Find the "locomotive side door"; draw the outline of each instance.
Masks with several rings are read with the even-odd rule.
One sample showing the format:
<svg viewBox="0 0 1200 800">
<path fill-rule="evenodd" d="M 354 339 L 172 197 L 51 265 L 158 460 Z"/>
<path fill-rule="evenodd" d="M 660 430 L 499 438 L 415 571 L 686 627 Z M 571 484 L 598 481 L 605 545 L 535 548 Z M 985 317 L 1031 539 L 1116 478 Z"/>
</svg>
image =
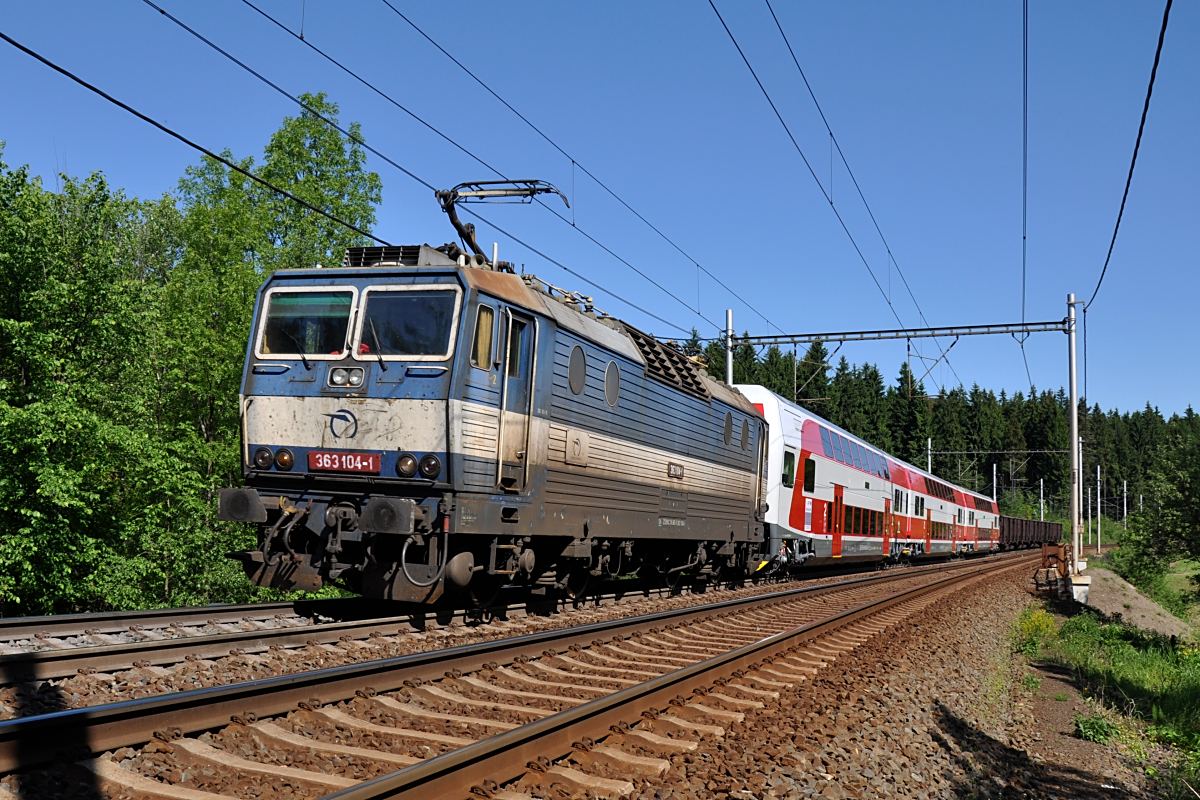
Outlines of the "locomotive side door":
<svg viewBox="0 0 1200 800">
<path fill-rule="evenodd" d="M 525 487 L 528 470 L 528 454 L 531 420 L 533 409 L 537 329 L 536 320 L 506 308 L 501 363 L 502 388 L 497 449 L 497 470 L 500 488 L 507 492 L 519 492 Z"/>
</svg>

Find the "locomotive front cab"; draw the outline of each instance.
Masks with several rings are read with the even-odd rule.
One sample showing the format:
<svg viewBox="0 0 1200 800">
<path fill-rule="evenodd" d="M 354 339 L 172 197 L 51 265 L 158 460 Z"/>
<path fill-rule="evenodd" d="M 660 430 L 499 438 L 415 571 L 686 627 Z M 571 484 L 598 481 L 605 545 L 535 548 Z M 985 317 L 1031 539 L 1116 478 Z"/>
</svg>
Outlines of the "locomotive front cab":
<svg viewBox="0 0 1200 800">
<path fill-rule="evenodd" d="M 422 246 L 419 264 L 278 272 L 260 289 L 244 372 L 241 405 L 244 487 L 221 491 L 219 518 L 258 524 L 258 548 L 237 554 L 253 583 L 282 588 L 317 588 L 329 581 L 375 596 L 396 596 L 382 584 L 398 580 L 410 590 L 401 599 L 430 601 L 438 594 L 453 495 L 453 465 L 448 433 L 449 401 L 464 318 L 465 290 L 457 264 L 440 252 Z"/>
</svg>

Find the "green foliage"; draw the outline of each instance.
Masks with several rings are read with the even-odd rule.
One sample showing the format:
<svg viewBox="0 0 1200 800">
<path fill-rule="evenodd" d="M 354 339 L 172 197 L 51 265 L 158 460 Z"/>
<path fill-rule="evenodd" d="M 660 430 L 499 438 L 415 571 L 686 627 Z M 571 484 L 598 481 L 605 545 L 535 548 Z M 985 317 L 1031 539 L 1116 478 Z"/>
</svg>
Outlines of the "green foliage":
<svg viewBox="0 0 1200 800">
<path fill-rule="evenodd" d="M 1045 643 L 1053 637 L 1055 632 L 1055 624 L 1052 616 L 1043 608 L 1030 606 L 1024 609 L 1014 623 L 1011 636 L 1013 650 L 1031 659 L 1037 657 Z"/>
<path fill-rule="evenodd" d="M 1054 641 L 1044 651 L 1056 661 L 1070 667 L 1098 695 L 1156 725 L 1159 732 L 1174 731 L 1173 735 L 1186 737 L 1200 735 L 1200 648 L 1175 646 L 1165 637 L 1120 622 L 1105 622 L 1089 611 L 1072 617 L 1061 626 Z"/>
<path fill-rule="evenodd" d="M 1057 702 L 1065 702 L 1069 700 L 1069 695 L 1064 692 L 1060 692 L 1053 695 L 1053 699 Z"/>
<path fill-rule="evenodd" d="M 248 600 L 256 594 L 224 553 L 253 544 L 247 529 L 215 521 L 214 490 L 240 480 L 238 389 L 254 295 L 269 269 L 328 263 L 361 238 L 289 203 L 279 203 L 260 186 L 208 159 L 187 169 L 176 195 L 148 201 L 129 199 L 96 175 L 80 180 L 63 175 L 61 190 L 50 193 L 25 169 L 0 166 L 0 608 L 5 615 Z M 365 170 L 365 155 L 308 113 L 286 120 L 269 142 L 262 170 L 270 179 L 361 227 L 371 227 L 381 190 L 378 176 Z M 318 94 L 305 100 L 328 117 L 336 117 L 337 107 Z"/>
<path fill-rule="evenodd" d="M 1019 681 L 1020 686 L 1028 692 L 1032 693 L 1040 689 L 1043 680 L 1037 675 L 1030 672 L 1023 674 Z"/>
<path fill-rule="evenodd" d="M 1101 714 L 1088 714 L 1086 715 L 1075 715 L 1074 720 L 1074 727 L 1076 736 L 1082 739 L 1102 744 L 1106 743 L 1115 737 L 1119 731 L 1119 727 L 1114 723 Z"/>
</svg>

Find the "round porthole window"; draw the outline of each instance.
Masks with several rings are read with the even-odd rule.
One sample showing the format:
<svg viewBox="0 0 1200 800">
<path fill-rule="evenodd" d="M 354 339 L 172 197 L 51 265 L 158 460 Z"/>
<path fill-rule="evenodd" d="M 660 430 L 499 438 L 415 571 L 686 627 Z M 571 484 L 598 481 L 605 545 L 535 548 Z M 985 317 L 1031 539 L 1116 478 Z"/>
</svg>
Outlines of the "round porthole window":
<svg viewBox="0 0 1200 800">
<path fill-rule="evenodd" d="M 724 443 L 729 446 L 732 443 L 733 435 L 733 421 L 731 412 L 727 412 L 725 416 L 724 427 Z"/>
<path fill-rule="evenodd" d="M 571 390 L 575 395 L 580 395 L 584 392 L 586 380 L 586 359 L 584 351 L 580 346 L 576 345 L 572 350 L 569 361 L 568 378 L 569 386 Z"/>
<path fill-rule="evenodd" d="M 741 430 L 741 448 L 748 451 L 750 439 L 750 433 L 748 420 L 743 420 L 743 424 Z"/>
<path fill-rule="evenodd" d="M 605 397 L 608 404 L 613 407 L 616 406 L 619 398 L 620 384 L 620 375 L 619 368 L 615 361 L 610 361 L 606 369 L 605 376 Z"/>
</svg>

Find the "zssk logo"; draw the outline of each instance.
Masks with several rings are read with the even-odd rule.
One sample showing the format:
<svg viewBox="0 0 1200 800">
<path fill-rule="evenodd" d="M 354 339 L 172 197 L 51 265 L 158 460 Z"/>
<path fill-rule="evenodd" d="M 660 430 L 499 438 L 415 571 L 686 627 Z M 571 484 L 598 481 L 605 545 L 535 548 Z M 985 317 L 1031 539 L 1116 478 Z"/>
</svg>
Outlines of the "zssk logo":
<svg viewBox="0 0 1200 800">
<path fill-rule="evenodd" d="M 351 411 L 344 409 L 339 409 L 335 412 L 323 414 L 329 418 L 330 432 L 334 438 L 354 438 L 358 431 L 358 421 L 356 417 Z"/>
</svg>

